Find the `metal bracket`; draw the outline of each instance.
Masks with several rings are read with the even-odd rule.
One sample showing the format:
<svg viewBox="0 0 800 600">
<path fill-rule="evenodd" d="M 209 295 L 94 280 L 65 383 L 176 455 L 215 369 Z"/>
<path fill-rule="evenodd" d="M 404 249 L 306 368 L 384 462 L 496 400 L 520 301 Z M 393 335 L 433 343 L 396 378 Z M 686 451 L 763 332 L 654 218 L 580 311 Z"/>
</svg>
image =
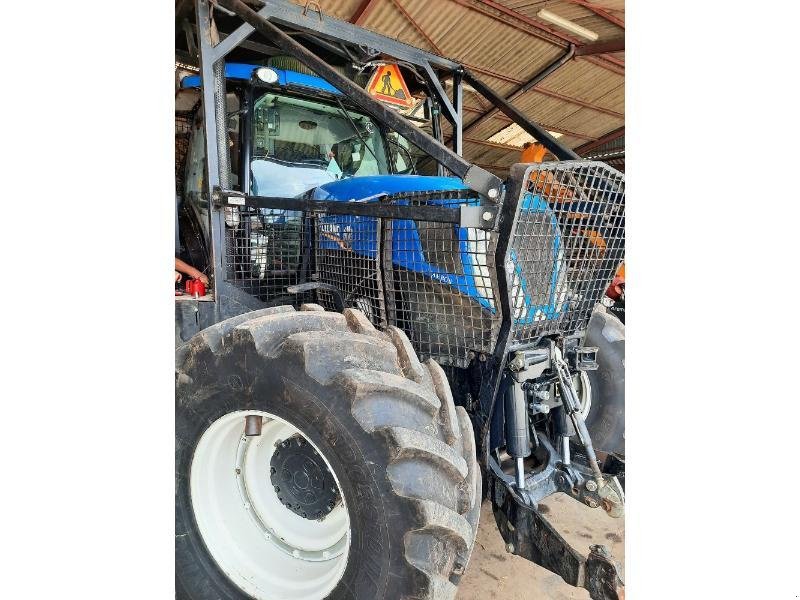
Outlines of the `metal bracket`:
<svg viewBox="0 0 800 600">
<path fill-rule="evenodd" d="M 496 206 L 470 206 L 462 205 L 460 208 L 460 227 L 468 228 L 493 229 L 496 223 L 498 211 Z"/>
<path fill-rule="evenodd" d="M 509 551 L 541 566 L 562 577 L 567 584 L 588 589 L 591 600 L 624 600 L 624 584 L 617 565 L 606 548 L 598 545 L 591 546 L 588 557 L 584 557 L 567 542 L 538 510 L 527 505 L 515 492 L 513 488 L 509 489 L 491 470 L 489 476 L 489 490 L 496 522 Z"/>
<path fill-rule="evenodd" d="M 600 348 L 596 347 L 580 346 L 575 349 L 575 367 L 577 371 L 583 371 L 596 370 L 600 367 L 597 361 L 597 354 Z"/>
<path fill-rule="evenodd" d="M 524 485 L 518 493 L 527 506 L 535 506 L 543 499 L 557 492 L 563 492 L 577 501 L 591 508 L 601 508 L 614 519 L 624 516 L 624 491 L 618 479 L 612 474 L 604 473 L 605 483 L 601 488 L 597 483 L 591 470 L 577 459 L 565 464 L 554 448 L 546 435 L 537 432 L 537 441 L 533 455 L 540 465 L 533 470 L 528 470 L 525 475 Z M 504 472 L 494 459 L 489 460 L 489 470 L 509 488 L 515 486 L 514 477 Z M 620 461 L 623 470 L 625 464 Z"/>
<path fill-rule="evenodd" d="M 215 189 L 212 195 L 212 199 L 215 206 L 219 208 L 229 206 L 246 206 L 246 196 L 243 192 Z"/>
</svg>

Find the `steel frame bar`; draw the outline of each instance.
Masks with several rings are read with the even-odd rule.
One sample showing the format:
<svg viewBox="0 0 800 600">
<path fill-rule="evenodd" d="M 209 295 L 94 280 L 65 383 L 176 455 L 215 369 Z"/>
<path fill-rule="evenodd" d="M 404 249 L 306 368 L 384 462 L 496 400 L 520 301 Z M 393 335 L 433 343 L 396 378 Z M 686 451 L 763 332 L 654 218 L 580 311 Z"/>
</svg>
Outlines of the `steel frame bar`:
<svg viewBox="0 0 800 600">
<path fill-rule="evenodd" d="M 347 202 L 314 200 L 303 198 L 268 197 L 237 193 L 229 190 L 218 190 L 219 207 L 230 207 L 243 206 L 252 208 L 286 210 L 290 211 L 361 216 L 398 220 L 413 220 L 462 225 L 465 212 L 460 208 L 429 205 L 412 206 L 382 203 L 380 196 L 371 202 Z M 492 205 L 479 206 L 481 212 L 492 214 L 492 219 L 483 218 L 480 223 L 469 225 L 484 229 L 492 229 L 495 224 L 496 207 Z M 226 197 L 229 202 L 223 202 Z"/>
<path fill-rule="evenodd" d="M 214 189 L 220 185 L 220 168 L 217 144 L 217 134 L 218 126 L 215 109 L 217 102 L 214 89 L 218 89 L 218 71 L 213 67 L 221 58 L 212 43 L 211 18 L 208 0 L 197 0 L 196 11 L 201 79 L 203 83 L 201 89 L 205 132 L 206 176 L 206 187 L 209 198 Z M 223 272 L 221 243 L 224 235 L 224 221 L 218 211 L 209 211 L 210 253 L 209 261 L 217 274 Z M 213 281 L 215 299 L 220 297 L 220 289 L 219 278 L 215 277 Z M 215 302 L 215 314 L 220 318 L 220 304 Z M 219 101 L 225 104 L 225 97 Z"/>
<path fill-rule="evenodd" d="M 400 3 L 399 0 L 389 0 L 420 35 L 422 35 L 431 47 L 439 54 L 444 54 L 438 46 Z"/>
<path fill-rule="evenodd" d="M 303 7 L 287 0 L 270 0 L 262 8 L 257 11 L 258 15 L 273 22 L 319 36 L 360 46 L 376 49 L 399 60 L 421 65 L 426 61 L 433 66 L 450 71 L 458 69 L 460 65 L 453 61 L 410 45 L 393 38 L 362 28 L 352 23 L 326 15 L 321 21 L 317 14 L 303 15 Z M 224 7 L 226 2 L 220 2 Z"/>
<path fill-rule="evenodd" d="M 463 75 L 461 71 L 457 71 L 454 75 L 453 81 L 452 102 L 455 112 L 459 119 L 458 123 L 453 125 L 453 131 L 452 142 L 454 151 L 460 155 L 463 155 L 463 140 L 464 136 L 463 123 L 463 87 L 462 83 Z"/>
</svg>

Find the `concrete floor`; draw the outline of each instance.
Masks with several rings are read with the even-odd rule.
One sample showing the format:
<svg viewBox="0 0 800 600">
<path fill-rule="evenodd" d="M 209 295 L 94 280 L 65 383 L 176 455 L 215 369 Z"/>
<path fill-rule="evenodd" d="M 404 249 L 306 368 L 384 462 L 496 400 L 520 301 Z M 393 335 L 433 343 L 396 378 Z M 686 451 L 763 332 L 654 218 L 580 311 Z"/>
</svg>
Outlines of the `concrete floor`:
<svg viewBox="0 0 800 600">
<path fill-rule="evenodd" d="M 459 586 L 457 600 L 566 600 L 589 599 L 588 591 L 567 585 L 559 576 L 524 559 L 506 552 L 504 543 L 496 526 L 490 503 L 486 501 L 482 506 L 479 528 L 475 548 L 466 572 Z M 591 509 L 560 493 L 547 498 L 543 503 L 550 510 L 547 514 L 551 521 L 569 543 L 584 555 L 588 554 L 589 544 L 605 544 L 624 571 L 624 519 L 612 519 L 599 509 Z"/>
</svg>

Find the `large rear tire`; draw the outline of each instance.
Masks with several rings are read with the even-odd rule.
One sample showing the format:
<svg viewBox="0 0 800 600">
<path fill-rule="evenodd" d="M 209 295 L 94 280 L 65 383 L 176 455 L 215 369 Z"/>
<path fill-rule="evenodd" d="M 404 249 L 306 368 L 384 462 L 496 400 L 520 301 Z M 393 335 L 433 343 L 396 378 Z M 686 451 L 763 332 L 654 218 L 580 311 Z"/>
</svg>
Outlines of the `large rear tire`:
<svg viewBox="0 0 800 600">
<path fill-rule="evenodd" d="M 471 553 L 477 528 L 481 492 L 471 424 L 462 407 L 455 407 L 444 372 L 435 362 L 420 363 L 404 334 L 399 329 L 376 330 L 360 311 L 326 312 L 314 304 L 298 312 L 289 307 L 268 308 L 230 319 L 204 330 L 177 349 L 176 434 L 176 581 L 178 597 L 194 600 L 228 599 L 311 600 L 337 598 L 352 600 L 452 598 Z M 303 516 L 306 506 L 288 509 L 278 502 L 270 467 L 287 438 L 300 446 L 307 443 L 303 469 L 291 481 L 293 485 L 311 473 L 321 482 L 326 466 L 338 492 L 331 512 Z M 263 423 L 260 435 L 245 437 L 245 417 L 249 415 Z"/>
</svg>

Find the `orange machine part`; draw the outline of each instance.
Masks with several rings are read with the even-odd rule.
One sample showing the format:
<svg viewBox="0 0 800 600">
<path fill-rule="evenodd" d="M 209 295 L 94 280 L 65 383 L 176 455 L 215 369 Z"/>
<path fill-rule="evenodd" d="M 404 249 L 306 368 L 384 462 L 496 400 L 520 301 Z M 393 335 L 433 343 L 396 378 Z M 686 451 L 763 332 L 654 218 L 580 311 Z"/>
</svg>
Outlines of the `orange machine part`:
<svg viewBox="0 0 800 600">
<path fill-rule="evenodd" d="M 549 202 L 564 202 L 572 199 L 573 191 L 564 186 L 557 184 L 553 185 L 553 177 L 551 173 L 538 172 L 535 176 L 535 180 L 532 176 L 535 191 L 545 194 Z M 543 145 L 537 142 L 526 144 L 521 154 L 520 161 L 523 163 L 542 163 L 547 150 Z"/>
</svg>

